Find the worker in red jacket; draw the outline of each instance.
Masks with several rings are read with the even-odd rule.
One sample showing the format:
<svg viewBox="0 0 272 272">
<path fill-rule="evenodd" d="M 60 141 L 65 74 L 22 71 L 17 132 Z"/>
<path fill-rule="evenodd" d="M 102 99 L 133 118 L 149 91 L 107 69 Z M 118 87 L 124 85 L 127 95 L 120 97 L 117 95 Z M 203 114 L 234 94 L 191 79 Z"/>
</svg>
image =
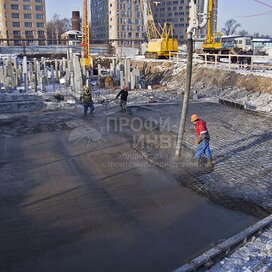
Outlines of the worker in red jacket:
<svg viewBox="0 0 272 272">
<path fill-rule="evenodd" d="M 211 168 L 213 167 L 212 156 L 212 155 L 209 144 L 210 138 L 206 125 L 206 123 L 202 120 L 201 120 L 197 114 L 193 114 L 191 117 L 191 122 L 193 122 L 195 126 L 196 137 L 195 144 L 199 145 L 198 146 L 198 149 L 195 155 L 195 159 L 197 160 L 199 166 L 200 164 L 200 159 L 203 153 L 207 158 L 208 160 L 207 167 Z"/>
</svg>

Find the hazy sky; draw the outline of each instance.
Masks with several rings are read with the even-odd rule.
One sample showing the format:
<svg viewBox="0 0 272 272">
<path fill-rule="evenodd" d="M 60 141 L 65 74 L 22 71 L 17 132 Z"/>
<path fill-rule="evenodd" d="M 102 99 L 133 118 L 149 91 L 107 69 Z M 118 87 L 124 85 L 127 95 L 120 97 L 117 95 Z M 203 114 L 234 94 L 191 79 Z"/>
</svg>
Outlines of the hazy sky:
<svg viewBox="0 0 272 272">
<path fill-rule="evenodd" d="M 245 29 L 250 33 L 258 32 L 262 34 L 267 34 L 272 35 L 272 0 L 261 0 L 259 1 L 265 3 L 269 6 L 266 6 L 253 0 L 219 0 L 219 15 L 218 13 L 219 29 L 217 30 L 221 30 L 222 26 L 226 20 L 232 18 L 238 21 L 242 25 L 241 29 Z M 46 0 L 47 10 L 47 19 L 50 19 L 55 13 L 61 15 L 61 17 L 65 17 L 70 18 L 71 16 L 72 10 L 81 10 L 83 0 Z M 253 15 L 257 15 L 262 14 L 261 16 L 252 16 Z M 241 17 L 243 16 L 250 16 L 252 17 Z"/>
</svg>

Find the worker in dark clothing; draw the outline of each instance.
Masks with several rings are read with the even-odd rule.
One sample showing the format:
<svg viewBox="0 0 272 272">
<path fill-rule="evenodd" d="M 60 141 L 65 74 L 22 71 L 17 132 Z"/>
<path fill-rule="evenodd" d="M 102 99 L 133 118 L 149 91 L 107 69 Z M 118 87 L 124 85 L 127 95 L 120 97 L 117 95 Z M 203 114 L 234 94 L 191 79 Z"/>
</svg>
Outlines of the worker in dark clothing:
<svg viewBox="0 0 272 272">
<path fill-rule="evenodd" d="M 123 87 L 125 88 L 121 90 L 116 97 L 117 100 L 120 95 L 121 97 L 120 103 L 121 111 L 122 112 L 126 112 L 126 107 L 128 95 L 128 87 Z"/>
<path fill-rule="evenodd" d="M 198 149 L 195 155 L 195 159 L 197 160 L 199 166 L 200 164 L 200 159 L 203 153 L 207 158 L 208 160 L 207 167 L 209 168 L 213 168 L 212 155 L 209 144 L 210 138 L 209 133 L 207 129 L 206 124 L 203 120 L 201 120 L 197 114 L 193 114 L 191 117 L 191 122 L 193 122 L 195 126 L 196 137 L 195 144 L 199 145 L 198 146 Z"/>
<path fill-rule="evenodd" d="M 250 68 L 252 61 L 252 57 L 249 57 L 253 55 L 253 50 L 251 49 L 247 51 L 246 55 L 250 56 L 246 58 L 246 60 L 248 67 L 246 68 L 251 69 L 251 66 Z"/>
<path fill-rule="evenodd" d="M 238 58 L 239 68 L 244 68 L 244 64 L 245 58 L 241 55 L 244 55 L 244 51 L 241 49 L 239 49 L 238 53 L 240 56 Z"/>
<path fill-rule="evenodd" d="M 94 103 L 92 97 L 92 95 L 89 90 L 88 86 L 85 86 L 84 89 L 84 91 L 80 98 L 82 103 L 83 103 L 84 107 L 84 115 L 87 116 L 88 108 L 90 108 L 90 114 L 92 114 L 94 110 L 94 105 L 93 105 Z"/>
</svg>

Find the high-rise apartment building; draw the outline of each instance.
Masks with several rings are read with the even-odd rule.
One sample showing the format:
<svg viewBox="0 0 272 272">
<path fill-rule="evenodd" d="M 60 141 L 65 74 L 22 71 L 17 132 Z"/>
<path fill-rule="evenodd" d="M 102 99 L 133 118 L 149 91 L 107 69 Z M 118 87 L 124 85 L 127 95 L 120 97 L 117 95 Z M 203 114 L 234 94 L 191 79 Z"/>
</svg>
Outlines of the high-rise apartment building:
<svg viewBox="0 0 272 272">
<path fill-rule="evenodd" d="M 0 35 L 1 43 L 5 45 L 28 45 L 33 44 L 42 45 L 46 44 L 46 21 L 45 0 L 0 0 Z"/>
<path fill-rule="evenodd" d="M 180 41 L 180 42 L 184 41 L 187 27 L 188 27 L 189 23 L 189 6 L 190 0 L 175 0 L 177 1 L 169 0 L 160 0 L 162 1 L 151 0 L 151 5 L 153 10 L 153 14 L 155 21 L 157 24 L 161 24 L 163 26 L 164 22 L 168 22 L 172 23 L 174 32 L 174 37 Z"/>
<path fill-rule="evenodd" d="M 110 42 L 116 47 L 120 47 L 124 46 L 129 47 L 136 47 L 143 41 L 144 35 L 144 28 L 142 14 L 140 9 L 140 5 L 138 1 L 135 4 L 134 0 L 91 0 L 91 43 L 106 43 Z"/>
<path fill-rule="evenodd" d="M 156 23 L 162 25 L 166 22 L 171 22 L 173 26 L 174 33 L 174 37 L 179 40 L 180 43 L 184 43 L 186 40 L 186 33 L 189 23 L 189 18 L 190 0 L 159 0 L 161 1 L 154 0 L 150 0 L 153 11 L 154 18 Z M 214 16 L 213 20 L 214 30 L 216 30 L 217 22 L 217 0 L 213 2 L 215 2 Z M 202 30 L 197 32 L 197 38 L 205 38 L 206 28 Z M 199 0 L 198 2 L 200 11 L 203 11 L 204 4 L 204 0 Z"/>
</svg>

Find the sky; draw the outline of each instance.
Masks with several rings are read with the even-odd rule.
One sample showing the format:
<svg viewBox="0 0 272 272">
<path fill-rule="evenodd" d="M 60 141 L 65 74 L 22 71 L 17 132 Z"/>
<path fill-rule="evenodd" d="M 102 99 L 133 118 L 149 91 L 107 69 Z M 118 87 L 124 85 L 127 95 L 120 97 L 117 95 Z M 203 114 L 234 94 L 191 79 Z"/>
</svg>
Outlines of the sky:
<svg viewBox="0 0 272 272">
<path fill-rule="evenodd" d="M 238 21 L 241 25 L 241 29 L 245 29 L 251 34 L 258 32 L 261 34 L 270 35 L 272 36 L 272 0 L 219 0 L 218 21 L 218 31 L 221 31 L 223 25 L 226 20 L 230 19 L 234 19 Z M 46 0 L 47 20 L 50 20 L 54 14 L 58 14 L 62 17 L 71 18 L 72 10 L 77 10 L 81 11 L 82 5 L 83 0 Z M 263 14 L 260 16 L 252 16 L 252 15 Z M 268 5 L 268 6 L 260 3 L 260 1 Z M 244 17 L 249 16 L 251 17 Z"/>
</svg>

